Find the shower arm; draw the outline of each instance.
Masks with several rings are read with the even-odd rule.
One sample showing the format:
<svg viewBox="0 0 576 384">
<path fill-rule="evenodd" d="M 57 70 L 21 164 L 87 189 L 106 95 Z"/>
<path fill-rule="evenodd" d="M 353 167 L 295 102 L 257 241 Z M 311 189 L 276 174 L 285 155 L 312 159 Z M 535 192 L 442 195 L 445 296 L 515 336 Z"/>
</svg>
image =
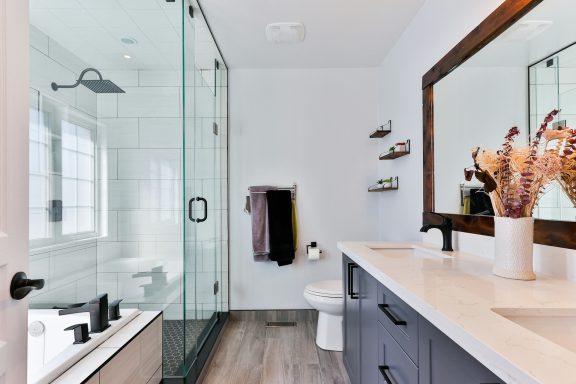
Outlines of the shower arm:
<svg viewBox="0 0 576 384">
<path fill-rule="evenodd" d="M 101 73 L 97 70 L 93 68 L 87 68 L 81 72 L 78 79 L 75 84 L 71 85 L 59 85 L 54 82 L 52 82 L 51 86 L 54 91 L 56 91 L 60 88 L 74 88 L 78 87 L 83 79 L 83 78 L 86 73 L 91 71 L 96 73 L 101 81 L 103 80 Z"/>
</svg>

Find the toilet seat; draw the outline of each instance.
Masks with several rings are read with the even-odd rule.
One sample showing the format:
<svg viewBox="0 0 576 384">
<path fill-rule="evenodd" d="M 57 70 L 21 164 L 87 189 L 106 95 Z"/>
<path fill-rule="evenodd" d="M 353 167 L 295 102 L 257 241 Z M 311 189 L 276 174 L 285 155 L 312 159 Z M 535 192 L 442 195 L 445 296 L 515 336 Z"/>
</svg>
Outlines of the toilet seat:
<svg viewBox="0 0 576 384">
<path fill-rule="evenodd" d="M 326 280 L 312 283 L 307 285 L 305 289 L 305 292 L 311 295 L 320 297 L 333 298 L 343 298 L 343 291 L 342 280 Z"/>
</svg>

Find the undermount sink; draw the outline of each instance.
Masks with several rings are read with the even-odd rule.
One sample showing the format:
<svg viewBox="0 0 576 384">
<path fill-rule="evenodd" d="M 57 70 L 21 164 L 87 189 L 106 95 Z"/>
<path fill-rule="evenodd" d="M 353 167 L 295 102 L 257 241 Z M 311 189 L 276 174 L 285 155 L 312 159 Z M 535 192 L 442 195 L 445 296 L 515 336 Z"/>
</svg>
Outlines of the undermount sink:
<svg viewBox="0 0 576 384">
<path fill-rule="evenodd" d="M 431 250 L 420 248 L 411 247 L 401 248 L 393 248 L 373 247 L 369 247 L 374 251 L 385 256 L 395 258 L 415 257 L 425 259 L 436 259 L 438 260 L 453 259 L 454 257 L 443 253 L 439 251 Z"/>
<path fill-rule="evenodd" d="M 508 308 L 493 308 L 492 311 L 505 318 L 547 339 L 552 342 L 576 353 L 576 308 L 544 309 Z"/>
</svg>

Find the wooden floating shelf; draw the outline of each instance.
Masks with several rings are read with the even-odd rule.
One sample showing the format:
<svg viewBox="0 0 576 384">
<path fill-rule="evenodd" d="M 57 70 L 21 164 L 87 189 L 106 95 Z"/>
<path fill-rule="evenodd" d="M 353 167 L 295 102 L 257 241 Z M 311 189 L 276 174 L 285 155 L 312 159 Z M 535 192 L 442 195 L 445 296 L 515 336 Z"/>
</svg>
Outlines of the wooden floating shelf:
<svg viewBox="0 0 576 384">
<path fill-rule="evenodd" d="M 386 136 L 392 132 L 389 130 L 377 130 L 371 134 L 370 137 L 371 138 L 382 138 Z"/>
<path fill-rule="evenodd" d="M 368 190 L 368 192 L 382 192 L 394 190 L 398 190 L 400 188 L 396 187 L 390 187 L 388 188 L 383 188 Z"/>
<path fill-rule="evenodd" d="M 391 133 L 392 129 L 392 122 L 390 119 L 387 123 L 381 126 L 375 131 L 371 134 L 370 133 L 370 138 L 382 138 L 386 136 Z"/>
<path fill-rule="evenodd" d="M 373 189 L 368 188 L 368 192 L 383 192 L 387 191 L 398 190 L 399 188 L 399 181 L 398 177 L 391 178 L 392 180 L 392 186 L 388 187 L 384 187 Z"/>
<path fill-rule="evenodd" d="M 400 152 L 394 151 L 395 152 L 391 152 L 385 155 L 382 155 L 378 158 L 381 160 L 390 160 L 405 156 L 411 153 L 408 151 L 404 151 Z"/>
<path fill-rule="evenodd" d="M 381 160 L 390 160 L 405 156 L 409 154 L 410 154 L 411 148 L 411 144 L 409 138 L 405 143 L 405 151 L 392 151 L 385 154 L 381 154 L 379 158 Z"/>
</svg>

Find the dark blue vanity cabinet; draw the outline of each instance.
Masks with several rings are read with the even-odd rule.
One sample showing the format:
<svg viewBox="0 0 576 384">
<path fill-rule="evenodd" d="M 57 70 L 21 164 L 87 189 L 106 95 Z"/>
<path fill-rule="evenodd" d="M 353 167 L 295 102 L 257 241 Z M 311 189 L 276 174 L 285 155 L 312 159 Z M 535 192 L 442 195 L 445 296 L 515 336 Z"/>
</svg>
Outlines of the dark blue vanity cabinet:
<svg viewBox="0 0 576 384">
<path fill-rule="evenodd" d="M 362 269 L 348 257 L 344 256 L 343 267 L 345 304 L 344 327 L 344 349 L 343 360 L 352 384 L 371 383 L 378 383 L 379 378 L 378 363 L 378 339 L 377 335 L 378 313 L 378 288 L 379 284 L 376 279 Z"/>
<path fill-rule="evenodd" d="M 378 383 L 380 374 L 378 370 L 378 353 L 374 353 L 378 350 L 377 323 L 378 325 L 378 281 L 365 271 L 359 268 L 360 308 L 360 383 Z"/>
<path fill-rule="evenodd" d="M 344 323 L 344 363 L 352 384 L 497 384 L 505 384 L 501 380 L 458 345 L 421 316 L 411 307 L 345 255 L 343 255 L 344 292 L 345 298 Z"/>
<path fill-rule="evenodd" d="M 419 376 L 420 374 L 419 384 L 444 384 L 448 383 L 477 384 L 503 384 L 504 382 L 495 375 L 448 337 L 425 319 L 420 318 L 419 325 L 420 338 L 419 343 Z"/>
<path fill-rule="evenodd" d="M 360 384 L 360 311 L 359 286 L 358 282 L 359 270 L 359 266 L 343 254 L 344 297 L 344 308 L 343 331 L 344 343 L 343 360 L 351 382 L 351 384 Z"/>
</svg>

